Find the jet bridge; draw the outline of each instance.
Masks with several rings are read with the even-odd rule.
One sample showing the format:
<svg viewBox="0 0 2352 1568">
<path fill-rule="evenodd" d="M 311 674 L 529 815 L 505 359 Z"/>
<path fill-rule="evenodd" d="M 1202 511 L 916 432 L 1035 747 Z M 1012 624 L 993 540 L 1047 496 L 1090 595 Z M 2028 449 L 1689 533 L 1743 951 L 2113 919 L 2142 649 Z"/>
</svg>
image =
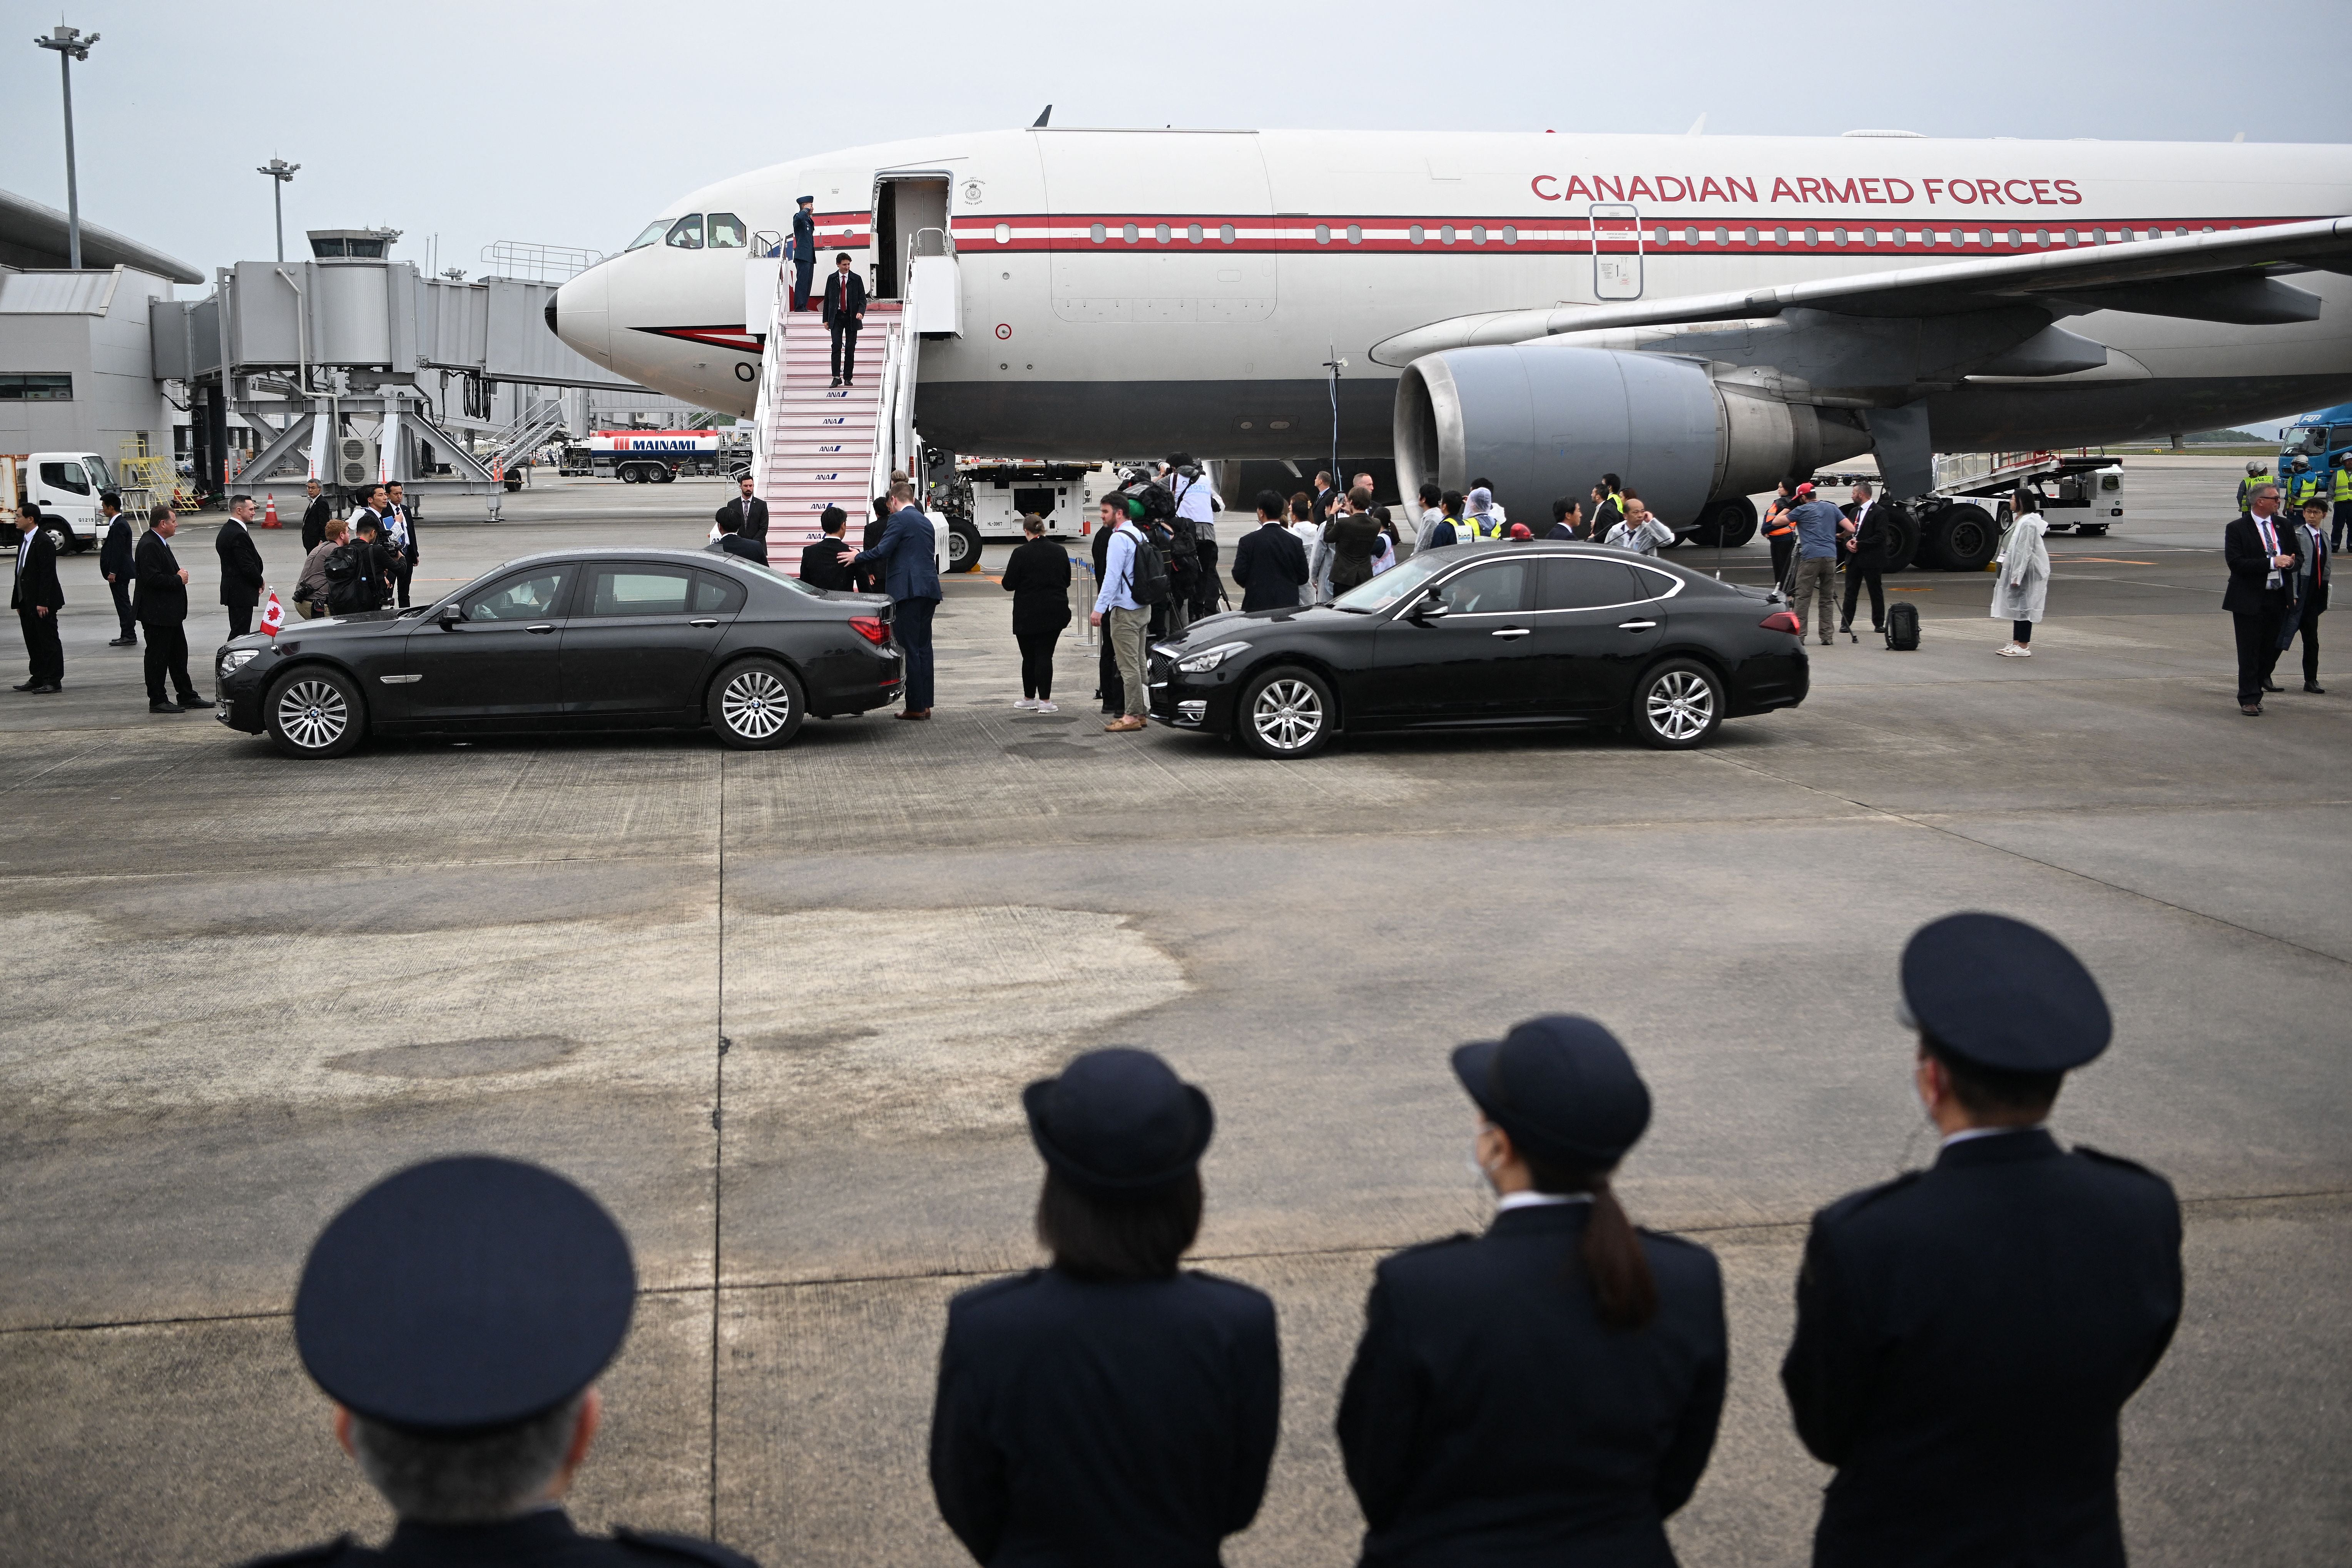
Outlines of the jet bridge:
<svg viewBox="0 0 2352 1568">
<path fill-rule="evenodd" d="M 512 425 L 489 431 L 493 449 L 478 456 L 454 427 L 483 425 L 440 407 L 418 382 L 439 372 L 461 375 L 478 392 L 500 382 L 551 387 L 627 388 L 635 384 L 573 352 L 545 325 L 556 282 L 498 277 L 468 281 L 425 278 L 412 263 L 359 253 L 340 231 L 320 231 L 310 260 L 247 261 L 216 271 L 215 292 L 204 300 L 150 302 L 155 376 L 187 383 L 194 398 L 200 481 L 214 493 L 223 489 L 227 410 L 270 436 L 237 479 L 252 484 L 282 470 L 309 474 L 341 490 L 398 479 L 415 495 L 483 496 L 496 516 L 506 469 L 527 457 L 556 426 L 553 400 L 533 401 Z"/>
</svg>

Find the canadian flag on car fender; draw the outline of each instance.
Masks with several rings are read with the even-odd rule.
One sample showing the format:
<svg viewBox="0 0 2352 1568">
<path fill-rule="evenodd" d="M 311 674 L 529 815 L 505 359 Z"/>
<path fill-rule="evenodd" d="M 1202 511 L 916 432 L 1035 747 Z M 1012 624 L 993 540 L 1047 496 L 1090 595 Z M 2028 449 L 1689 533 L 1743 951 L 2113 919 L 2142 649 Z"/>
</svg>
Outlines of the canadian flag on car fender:
<svg viewBox="0 0 2352 1568">
<path fill-rule="evenodd" d="M 278 636 L 285 621 L 283 605 L 272 589 L 268 595 L 258 620 L 258 629 L 273 638 Z"/>
</svg>

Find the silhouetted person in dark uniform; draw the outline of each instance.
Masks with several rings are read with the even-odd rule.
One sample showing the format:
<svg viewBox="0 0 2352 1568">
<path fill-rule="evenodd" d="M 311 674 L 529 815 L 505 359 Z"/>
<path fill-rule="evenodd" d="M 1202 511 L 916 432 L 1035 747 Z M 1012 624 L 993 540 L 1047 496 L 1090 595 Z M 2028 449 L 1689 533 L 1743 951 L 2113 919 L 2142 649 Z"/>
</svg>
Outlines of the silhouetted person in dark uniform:
<svg viewBox="0 0 2352 1568">
<path fill-rule="evenodd" d="M 1663 1521 L 1690 1499 L 1712 1451 L 1727 1383 L 1727 1339 L 1718 1265 L 1706 1247 L 1633 1227 L 1611 1189 L 1610 1175 L 1648 1124 L 1650 1096 L 1622 1046 L 1591 1018 L 1549 1016 L 1517 1025 L 1502 1041 L 1465 1045 L 1453 1052 L 1453 1068 L 1480 1111 L 1473 1154 L 1498 1198 L 1488 1230 L 1406 1250 L 1379 1265 L 1337 1424 L 1348 1476 L 1369 1523 L 1361 1560 L 1366 1565 L 1566 1564 L 1668 1568 L 1674 1562 Z"/>
<path fill-rule="evenodd" d="M 1944 1142 L 1934 1166 L 1848 1196 L 1816 1215 L 1798 1285 L 1796 1333 L 1781 1372 L 1798 1433 L 1815 1458 L 1836 1467 L 1814 1539 L 1816 1568 L 2001 1568 L 2045 1564 L 2122 1568 L 2126 1557 L 2117 1508 L 2118 1413 L 2164 1355 L 2181 1311 L 2180 1212 L 2168 1184 L 2138 1164 L 2054 1140 L 2044 1125 L 2066 1072 L 2096 1058 L 2112 1037 L 2112 1017 L 2095 981 L 2068 949 L 2037 928 L 1998 915 L 1963 912 L 1931 923 L 1914 935 L 1902 958 L 1903 1022 L 1917 1030 L 1916 1089 Z"/>
<path fill-rule="evenodd" d="M 1276 1313 L 1267 1296 L 1235 1281 L 1178 1268 L 1197 1232 L 1203 1199 L 1196 1165 L 1213 1127 L 1209 1100 L 1150 1053 L 1116 1047 L 1081 1056 L 1058 1078 L 1031 1084 L 1023 1094 L 1033 1138 L 1047 1166 L 1035 1226 L 1054 1264 L 964 1292 L 950 1301 L 930 1439 L 930 1478 L 941 1515 L 979 1563 L 995 1564 L 1215 1564 L 1223 1538 L 1246 1527 L 1258 1510 L 1276 1437 L 1280 1401 Z"/>
<path fill-rule="evenodd" d="M 703 1563 L 715 1568 L 756 1568 L 750 1558 L 698 1538 L 619 1530 L 610 1538 L 581 1534 L 561 1505 L 600 1427 L 603 1401 L 595 1382 L 626 1337 L 637 1283 L 626 1238 L 596 1200 L 564 1178 L 533 1165 L 481 1155 L 437 1159 L 403 1171 L 363 1193 L 330 1223 L 310 1251 L 293 1306 L 294 1338 L 305 1368 L 334 1404 L 334 1435 L 395 1512 L 397 1524 L 383 1548 L 362 1546 L 348 1535 L 319 1547 L 259 1561 L 272 1565 L 478 1564 L 587 1568 Z"/>
</svg>

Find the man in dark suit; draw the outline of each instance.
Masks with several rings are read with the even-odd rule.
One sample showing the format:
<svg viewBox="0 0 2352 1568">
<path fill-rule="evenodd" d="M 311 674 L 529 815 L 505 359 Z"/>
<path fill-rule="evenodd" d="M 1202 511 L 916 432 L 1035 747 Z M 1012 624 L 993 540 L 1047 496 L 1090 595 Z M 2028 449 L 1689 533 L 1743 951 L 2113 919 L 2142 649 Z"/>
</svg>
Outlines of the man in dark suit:
<svg viewBox="0 0 2352 1568">
<path fill-rule="evenodd" d="M 301 536 L 306 558 L 324 540 L 326 521 L 333 515 L 331 503 L 316 477 L 307 481 L 308 504 L 301 527 Z"/>
<path fill-rule="evenodd" d="M 800 579 L 822 590 L 846 592 L 854 587 L 852 575 L 845 562 L 855 553 L 845 539 L 846 513 L 838 506 L 826 506 L 820 520 L 824 537 L 803 548 L 797 572 Z"/>
<path fill-rule="evenodd" d="M 766 544 L 760 540 L 745 538 L 733 531 L 732 521 L 722 512 L 719 525 L 719 532 L 717 538 L 705 546 L 706 552 L 728 554 L 766 565 L 770 563 Z"/>
<path fill-rule="evenodd" d="M 1837 1468 L 1815 1535 L 1815 1568 L 1903 1568 L 1909 1564 L 2124 1564 L 2117 1497 L 2119 1411 L 2165 1353 L 2182 1303 L 2179 1205 L 2165 1180 L 2131 1162 L 2056 1142 L 2043 1125 L 2067 1071 L 2096 1058 L 2110 1040 L 2113 1022 L 2097 984 L 2068 949 L 2038 929 L 1999 915 L 1963 912 L 1931 923 L 1914 935 L 1902 958 L 1903 1020 L 1918 1030 L 1916 1088 L 1944 1142 L 1934 1167 L 1848 1196 L 1816 1215 L 1798 1283 L 1796 1332 L 1780 1374 L 1801 1438 L 1816 1458 Z"/>
<path fill-rule="evenodd" d="M 769 512 L 765 501 L 753 494 L 754 479 L 747 473 L 740 479 L 740 494 L 719 508 L 714 519 L 723 532 L 765 544 L 769 524 Z"/>
<path fill-rule="evenodd" d="M 176 518 L 170 507 L 159 504 L 151 510 L 149 531 L 139 539 L 134 553 L 134 613 L 145 633 L 144 670 L 151 713 L 173 713 L 191 709 L 209 709 L 215 704 L 197 696 L 189 675 L 184 625 L 187 613 L 187 571 L 180 566 L 169 543 L 176 530 Z M 177 696 L 176 702 L 165 699 L 167 675 Z"/>
<path fill-rule="evenodd" d="M 403 482 L 394 480 L 385 485 L 382 544 L 391 566 L 392 582 L 400 607 L 410 605 L 410 581 L 422 555 L 418 540 L 419 509 L 417 503 L 405 498 Z"/>
<path fill-rule="evenodd" d="M 836 268 L 826 286 L 823 306 L 823 321 L 831 332 L 832 386 L 838 387 L 854 383 L 856 335 L 861 328 L 866 300 L 865 284 L 853 269 L 851 255 L 844 251 L 836 256 Z"/>
<path fill-rule="evenodd" d="M 18 615 L 30 666 L 29 679 L 14 687 L 19 692 L 50 694 L 61 691 L 63 659 L 57 616 L 65 601 L 57 570 L 55 547 L 41 527 L 37 504 L 29 500 L 20 503 L 15 521 L 19 533 L 11 604 Z"/>
<path fill-rule="evenodd" d="M 2283 628 L 2281 653 L 2298 633 L 2303 642 L 2304 690 L 2316 695 L 2326 692 L 2318 679 L 2319 650 L 2315 622 L 2328 605 L 2333 549 L 2328 530 L 2328 502 L 2315 499 L 2305 504 L 2302 528 L 2297 541 L 2298 564 L 2293 583 L 2295 594 L 2294 605 Z"/>
<path fill-rule="evenodd" d="M 1860 482 L 1853 488 L 1850 504 L 1842 510 L 1852 527 L 1846 535 L 1848 551 L 1840 630 L 1852 635 L 1852 625 L 1863 586 L 1867 585 L 1871 605 L 1872 630 L 1883 633 L 1885 619 L 1885 595 L 1882 583 L 1894 529 L 1886 504 L 1876 500 L 1869 484 Z"/>
<path fill-rule="evenodd" d="M 131 592 L 135 568 L 133 558 L 134 538 L 131 521 L 121 512 L 119 493 L 108 490 L 101 496 L 101 509 L 107 531 L 100 546 L 100 569 L 109 585 L 118 616 L 119 634 L 108 646 L 121 647 L 137 646 Z"/>
<path fill-rule="evenodd" d="M 898 479 L 890 487 L 889 499 L 896 507 L 877 545 L 851 559 L 851 566 L 872 564 L 882 570 L 883 590 L 893 601 L 892 634 L 906 656 L 905 706 L 898 716 L 901 720 L 929 720 L 933 698 L 934 659 L 931 631 L 933 616 L 942 596 L 937 568 L 937 534 L 929 520 L 914 505 L 915 489 L 911 480 Z"/>
<path fill-rule="evenodd" d="M 2294 597 L 2293 579 L 2300 567 L 2294 526 L 2279 519 L 2280 489 L 2265 479 L 2252 490 L 2248 510 L 2231 521 L 2224 530 L 2224 559 L 2229 576 L 2222 607 L 2233 616 L 2237 658 L 2237 697 L 2242 714 L 2261 716 L 2263 691 L 2279 689 L 2271 678 L 2281 651 L 2281 633 Z"/>
<path fill-rule="evenodd" d="M 215 545 L 220 563 L 219 603 L 227 610 L 228 637 L 246 636 L 251 629 L 253 612 L 257 604 L 265 574 L 264 563 L 248 531 L 256 510 L 250 496 L 239 495 L 231 498 L 229 516 L 215 533 Z"/>
<path fill-rule="evenodd" d="M 796 208 L 793 220 L 793 255 L 794 283 L 791 300 L 791 308 L 797 312 L 812 308 L 813 281 L 816 258 L 816 237 L 813 214 L 814 196 L 805 195 L 796 198 Z"/>
<path fill-rule="evenodd" d="M 1300 588 L 1307 581 L 1307 564 L 1302 545 L 1285 524 L 1286 506 L 1279 493 L 1265 489 L 1255 499 L 1259 526 L 1238 542 L 1231 568 L 1234 579 L 1244 588 L 1243 612 L 1297 606 Z"/>
</svg>

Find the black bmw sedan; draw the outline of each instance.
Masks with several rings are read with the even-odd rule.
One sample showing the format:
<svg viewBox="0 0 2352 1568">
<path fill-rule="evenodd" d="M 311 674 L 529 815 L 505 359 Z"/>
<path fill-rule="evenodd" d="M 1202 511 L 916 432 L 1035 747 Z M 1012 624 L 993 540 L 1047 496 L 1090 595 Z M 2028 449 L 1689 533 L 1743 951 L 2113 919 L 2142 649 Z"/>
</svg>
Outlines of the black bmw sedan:
<svg viewBox="0 0 2352 1568">
<path fill-rule="evenodd" d="M 1388 730 L 1559 725 L 1626 726 L 1651 746 L 1681 749 L 1704 743 L 1724 720 L 1797 705 L 1807 694 L 1810 670 L 1794 615 L 1763 591 L 1730 585 L 1658 560 L 1591 544 L 1517 542 L 1459 545 L 1421 553 L 1323 605 L 1218 615 L 1193 624 L 1182 637 L 1151 648 L 1150 715 L 1171 727 L 1233 735 L 1261 756 L 1298 759 L 1322 750 L 1335 734 Z"/>
<path fill-rule="evenodd" d="M 707 723 L 728 746 L 761 750 L 788 743 L 807 717 L 854 713 L 891 702 L 901 690 L 904 660 L 891 636 L 889 600 L 823 591 L 735 556 L 662 550 L 592 550 L 512 560 L 432 605 L 288 623 L 276 638 L 259 633 L 230 640 L 215 654 L 219 721 L 246 733 L 267 733 L 286 755 L 321 759 L 344 754 L 369 734 L 699 727 Z"/>
</svg>

